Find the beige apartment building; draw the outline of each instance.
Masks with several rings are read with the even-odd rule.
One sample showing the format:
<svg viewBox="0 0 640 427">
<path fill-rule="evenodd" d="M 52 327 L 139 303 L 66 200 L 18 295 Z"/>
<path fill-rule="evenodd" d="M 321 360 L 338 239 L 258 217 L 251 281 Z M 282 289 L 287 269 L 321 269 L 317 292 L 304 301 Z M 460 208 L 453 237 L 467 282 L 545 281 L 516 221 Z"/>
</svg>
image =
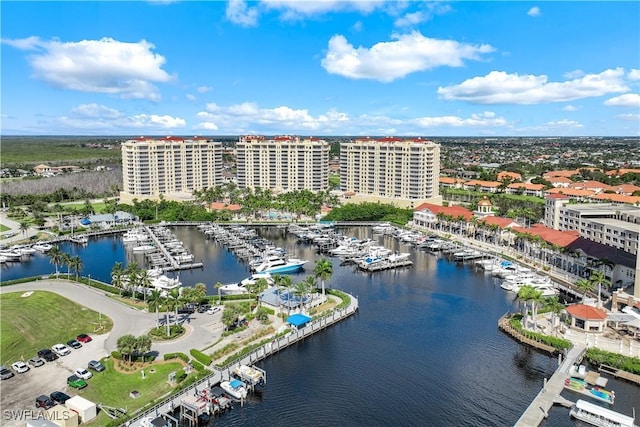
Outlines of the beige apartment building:
<svg viewBox="0 0 640 427">
<path fill-rule="evenodd" d="M 187 139 L 179 137 L 169 137 L 158 139 L 141 137 L 136 139 L 128 140 L 121 145 L 123 174 L 123 189 L 121 193 L 121 200 L 126 203 L 136 199 L 158 199 L 162 193 L 164 198 L 172 200 L 186 200 L 191 199 L 193 190 L 205 189 L 222 184 L 222 144 L 204 139 Z"/>
<path fill-rule="evenodd" d="M 327 141 L 311 137 L 303 139 L 296 136 L 281 136 L 270 138 L 259 136 L 246 136 L 240 138 L 236 145 L 237 165 L 237 183 L 240 188 L 257 188 L 270 189 L 275 192 L 282 192 L 306 189 L 312 191 L 322 191 L 328 188 L 330 146 Z"/>
<path fill-rule="evenodd" d="M 368 201 L 373 202 L 390 203 L 400 207 L 415 207 L 423 203 L 442 204 L 442 198 L 439 194 L 440 145 L 428 140 L 385 137 L 386 138 L 368 138 L 356 139 L 352 142 L 340 143 L 340 175 L 341 189 L 346 197 L 356 202 Z"/>
</svg>

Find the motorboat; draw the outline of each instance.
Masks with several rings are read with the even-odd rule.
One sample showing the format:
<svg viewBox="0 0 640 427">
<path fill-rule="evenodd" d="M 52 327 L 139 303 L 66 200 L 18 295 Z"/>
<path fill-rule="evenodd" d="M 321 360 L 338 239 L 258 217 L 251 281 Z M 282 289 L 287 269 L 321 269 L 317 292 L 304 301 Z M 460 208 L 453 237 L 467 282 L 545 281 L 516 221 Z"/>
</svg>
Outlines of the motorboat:
<svg viewBox="0 0 640 427">
<path fill-rule="evenodd" d="M 183 285 L 178 278 L 171 278 L 163 274 L 162 274 L 152 279 L 151 283 L 151 287 L 152 287 L 158 290 L 170 290 L 178 288 Z"/>
<path fill-rule="evenodd" d="M 236 399 L 241 400 L 245 399 L 247 395 L 247 391 L 244 383 L 237 379 L 232 379 L 229 381 L 221 381 L 220 386 L 227 394 Z"/>
<path fill-rule="evenodd" d="M 410 253 L 393 253 L 395 254 L 391 254 L 386 257 L 386 260 L 391 263 L 399 263 L 409 259 L 410 255 Z"/>
<path fill-rule="evenodd" d="M 266 260 L 260 264 L 255 267 L 255 272 L 261 273 L 280 274 L 294 273 L 302 269 L 303 269 L 303 265 L 308 261 L 294 258 L 285 259 L 274 257 Z"/>
<path fill-rule="evenodd" d="M 53 248 L 53 245 L 46 243 L 37 243 L 32 246 L 32 248 L 42 253 L 45 253 L 49 251 Z"/>
<path fill-rule="evenodd" d="M 256 385 L 263 384 L 266 380 L 266 372 L 253 366 L 241 365 L 236 369 L 235 374 L 237 377 L 246 383 L 254 386 Z"/>
<path fill-rule="evenodd" d="M 244 279 L 237 283 L 228 284 L 220 287 L 220 293 L 226 295 L 230 295 L 245 294 L 250 292 L 246 289 L 256 282 L 261 279 L 265 279 L 270 287 L 274 285 L 274 281 L 270 273 L 255 273 L 250 276 Z"/>
<path fill-rule="evenodd" d="M 596 404 L 591 403 L 581 399 L 579 399 L 571 408 L 569 412 L 571 417 L 597 427 L 609 427 L 613 426 L 620 427 L 636 427 L 635 422 L 635 418 L 614 411 Z"/>
<path fill-rule="evenodd" d="M 5 249 L 7 250 L 2 250 L 0 251 L 0 255 L 8 259 L 6 260 L 13 261 L 19 261 L 23 254 L 15 250 Z"/>
</svg>

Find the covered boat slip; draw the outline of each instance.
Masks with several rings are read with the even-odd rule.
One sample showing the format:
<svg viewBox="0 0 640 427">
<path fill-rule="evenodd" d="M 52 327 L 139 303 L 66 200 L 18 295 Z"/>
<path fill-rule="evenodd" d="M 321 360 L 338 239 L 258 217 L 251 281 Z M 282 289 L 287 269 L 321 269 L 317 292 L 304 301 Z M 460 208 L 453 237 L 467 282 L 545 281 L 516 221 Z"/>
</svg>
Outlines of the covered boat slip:
<svg viewBox="0 0 640 427">
<path fill-rule="evenodd" d="M 637 427 L 634 423 L 634 418 L 583 400 L 578 400 L 572 408 L 570 414 L 575 418 L 595 426 L 610 427 Z"/>
</svg>

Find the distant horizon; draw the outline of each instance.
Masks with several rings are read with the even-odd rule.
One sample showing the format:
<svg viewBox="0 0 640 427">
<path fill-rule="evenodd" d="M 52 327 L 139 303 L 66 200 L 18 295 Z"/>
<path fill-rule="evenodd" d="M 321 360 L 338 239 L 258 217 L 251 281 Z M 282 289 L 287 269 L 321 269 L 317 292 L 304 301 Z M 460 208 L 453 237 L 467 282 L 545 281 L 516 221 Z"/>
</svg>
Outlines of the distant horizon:
<svg viewBox="0 0 640 427">
<path fill-rule="evenodd" d="M 536 2 L 348 0 L 309 1 L 299 0 L 157 1 L 51 1 L 41 2 L 3 1 L 1 46 L 2 106 L 0 134 L 22 136 L 97 136 L 246 135 L 405 136 L 428 135 L 432 138 L 493 137 L 613 137 L 640 136 L 640 2 Z"/>
</svg>

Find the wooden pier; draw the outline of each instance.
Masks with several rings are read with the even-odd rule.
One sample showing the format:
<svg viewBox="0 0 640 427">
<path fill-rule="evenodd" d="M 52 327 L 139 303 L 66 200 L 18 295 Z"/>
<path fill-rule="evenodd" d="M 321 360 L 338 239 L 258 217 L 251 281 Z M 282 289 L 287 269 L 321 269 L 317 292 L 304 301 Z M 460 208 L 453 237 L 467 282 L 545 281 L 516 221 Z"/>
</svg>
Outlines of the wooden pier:
<svg viewBox="0 0 640 427">
<path fill-rule="evenodd" d="M 640 375 L 635 374 L 615 368 L 608 365 L 603 364 L 599 366 L 598 370 L 605 373 L 624 380 L 640 385 Z"/>
<path fill-rule="evenodd" d="M 358 267 L 362 270 L 369 272 L 373 272 L 404 267 L 413 265 L 413 261 L 409 259 L 402 259 L 404 260 L 392 261 L 386 260 L 375 263 L 368 265 L 359 264 Z"/>
<path fill-rule="evenodd" d="M 545 377 L 544 386 L 515 424 L 514 427 L 529 427 L 538 426 L 544 419 L 548 417 L 548 413 L 552 406 L 556 404 L 568 407 L 572 407 L 573 403 L 559 395 L 564 389 L 565 380 L 569 377 L 569 370 L 576 362 L 582 359 L 587 348 L 581 345 L 574 345 L 556 371 L 547 382 Z"/>
</svg>

